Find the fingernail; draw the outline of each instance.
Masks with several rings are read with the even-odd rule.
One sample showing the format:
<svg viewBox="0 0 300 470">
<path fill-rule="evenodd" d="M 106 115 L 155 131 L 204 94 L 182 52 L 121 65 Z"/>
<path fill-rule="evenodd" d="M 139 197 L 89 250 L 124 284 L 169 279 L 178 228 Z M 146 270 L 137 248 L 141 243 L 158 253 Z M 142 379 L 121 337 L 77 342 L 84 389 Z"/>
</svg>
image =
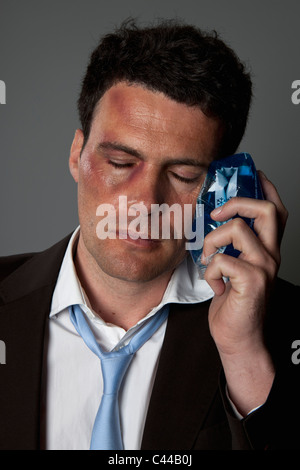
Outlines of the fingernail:
<svg viewBox="0 0 300 470">
<path fill-rule="evenodd" d="M 223 208 L 224 207 L 218 207 L 214 209 L 211 213 L 211 214 L 213 217 L 219 215 L 221 212 Z"/>
</svg>

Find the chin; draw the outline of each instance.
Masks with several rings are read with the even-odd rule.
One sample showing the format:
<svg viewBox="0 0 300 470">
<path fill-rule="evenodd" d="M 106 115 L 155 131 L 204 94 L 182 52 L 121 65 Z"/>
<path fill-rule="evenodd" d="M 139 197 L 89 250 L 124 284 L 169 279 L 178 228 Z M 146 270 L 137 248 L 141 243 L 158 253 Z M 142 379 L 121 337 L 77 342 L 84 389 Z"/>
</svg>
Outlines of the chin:
<svg viewBox="0 0 300 470">
<path fill-rule="evenodd" d="M 171 275 L 174 270 L 184 258 L 186 253 L 182 246 L 170 244 L 159 244 L 153 247 L 138 246 L 122 241 L 110 240 L 108 243 L 93 245 L 89 251 L 97 265 L 104 274 L 113 278 L 129 282 L 140 282 L 140 283 L 153 281 L 160 278 L 165 278 Z"/>
<path fill-rule="evenodd" d="M 141 283 L 154 281 L 159 278 L 170 276 L 175 268 L 181 261 L 181 259 L 174 263 L 174 257 L 165 259 L 161 255 L 160 257 L 152 256 L 145 260 L 134 256 L 118 256 L 107 258 L 107 256 L 101 258 L 96 261 L 100 269 L 107 275 L 113 278 L 129 282 L 136 282 Z"/>
</svg>

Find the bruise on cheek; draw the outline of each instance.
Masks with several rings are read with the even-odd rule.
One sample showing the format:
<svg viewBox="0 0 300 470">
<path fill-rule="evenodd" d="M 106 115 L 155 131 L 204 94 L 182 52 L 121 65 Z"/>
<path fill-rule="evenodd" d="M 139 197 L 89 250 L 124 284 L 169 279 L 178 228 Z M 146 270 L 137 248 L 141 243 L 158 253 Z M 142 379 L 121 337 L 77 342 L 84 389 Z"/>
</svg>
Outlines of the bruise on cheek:
<svg viewBox="0 0 300 470">
<path fill-rule="evenodd" d="M 94 193 L 98 193 L 101 188 L 107 188 L 115 186 L 119 183 L 119 178 L 111 174 L 110 169 L 104 158 L 97 154 L 97 152 L 91 151 L 87 151 L 82 157 L 81 161 L 80 176 L 81 184 L 85 186 L 86 190 Z"/>
<path fill-rule="evenodd" d="M 82 156 L 80 163 L 79 180 L 79 184 L 81 188 L 86 192 L 90 192 L 92 194 L 96 194 L 99 190 L 99 186 L 103 185 L 102 184 L 103 178 L 103 169 L 98 165 L 94 155 L 92 153 L 86 151 Z"/>
</svg>

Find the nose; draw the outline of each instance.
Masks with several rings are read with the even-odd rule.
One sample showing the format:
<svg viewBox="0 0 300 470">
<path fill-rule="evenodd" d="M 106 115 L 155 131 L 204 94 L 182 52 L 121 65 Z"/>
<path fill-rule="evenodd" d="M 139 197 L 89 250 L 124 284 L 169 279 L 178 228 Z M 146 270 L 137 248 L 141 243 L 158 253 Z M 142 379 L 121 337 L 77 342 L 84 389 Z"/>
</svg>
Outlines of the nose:
<svg viewBox="0 0 300 470">
<path fill-rule="evenodd" d="M 159 165 L 151 164 L 145 164 L 143 169 L 138 174 L 133 176 L 128 193 L 128 195 L 132 200 L 132 204 L 138 203 L 143 205 L 147 210 L 150 216 L 152 208 L 153 205 L 162 204 L 166 199 L 166 192 L 167 188 L 165 183 L 164 185 L 162 170 Z"/>
</svg>

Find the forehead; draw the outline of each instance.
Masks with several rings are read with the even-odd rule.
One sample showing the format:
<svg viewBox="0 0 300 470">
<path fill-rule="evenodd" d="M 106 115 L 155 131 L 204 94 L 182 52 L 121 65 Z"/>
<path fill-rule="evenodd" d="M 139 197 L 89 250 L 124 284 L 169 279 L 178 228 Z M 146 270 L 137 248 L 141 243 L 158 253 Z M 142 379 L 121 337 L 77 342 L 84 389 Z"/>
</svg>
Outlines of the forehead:
<svg viewBox="0 0 300 470">
<path fill-rule="evenodd" d="M 196 153 L 214 153 L 219 144 L 222 133 L 222 125 L 217 119 L 206 116 L 199 107 L 193 107 L 174 101 L 162 93 L 152 91 L 140 85 L 131 85 L 121 82 L 109 89 L 103 96 L 96 107 L 91 129 L 92 138 L 102 139 L 111 141 L 123 139 L 132 144 L 132 140 L 138 145 L 146 146 L 155 143 L 156 147 L 174 146 L 181 150 L 189 149 Z"/>
</svg>

